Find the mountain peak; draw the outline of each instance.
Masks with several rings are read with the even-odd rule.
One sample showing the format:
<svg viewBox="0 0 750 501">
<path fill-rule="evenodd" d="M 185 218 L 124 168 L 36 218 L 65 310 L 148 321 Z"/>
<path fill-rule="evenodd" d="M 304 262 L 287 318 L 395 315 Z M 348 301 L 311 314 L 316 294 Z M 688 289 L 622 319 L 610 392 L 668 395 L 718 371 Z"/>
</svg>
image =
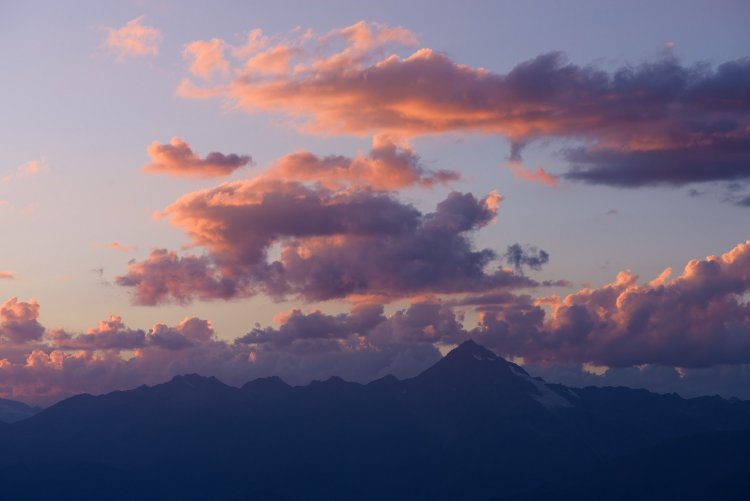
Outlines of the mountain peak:
<svg viewBox="0 0 750 501">
<path fill-rule="evenodd" d="M 269 377 L 258 378 L 244 384 L 241 389 L 246 393 L 252 394 L 258 396 L 279 395 L 283 394 L 292 388 L 292 387 L 280 378 L 276 376 L 271 376 Z"/>
<path fill-rule="evenodd" d="M 489 360 L 493 361 L 500 360 L 504 361 L 503 359 L 488 349 L 471 339 L 465 341 L 458 346 L 446 355 L 446 358 L 451 357 L 462 357 L 460 358 L 470 357 L 476 360 Z"/>
<path fill-rule="evenodd" d="M 221 387 L 222 388 L 226 387 L 226 385 L 213 376 L 202 376 L 192 372 L 191 374 L 177 375 L 172 378 L 166 385 L 195 389 L 205 389 Z"/>
<path fill-rule="evenodd" d="M 24 403 L 0 398 L 0 422 L 13 422 L 21 420 L 31 416 L 41 411 L 41 409 L 37 407 L 32 407 Z"/>
<path fill-rule="evenodd" d="M 528 378 L 526 371 L 519 366 L 506 360 L 472 340 L 467 340 L 448 353 L 445 357 L 416 377 L 423 380 L 434 380 L 440 384 L 457 384 L 461 381 L 465 384 L 484 384 L 489 381 L 505 380 L 510 381 L 519 377 Z"/>
</svg>

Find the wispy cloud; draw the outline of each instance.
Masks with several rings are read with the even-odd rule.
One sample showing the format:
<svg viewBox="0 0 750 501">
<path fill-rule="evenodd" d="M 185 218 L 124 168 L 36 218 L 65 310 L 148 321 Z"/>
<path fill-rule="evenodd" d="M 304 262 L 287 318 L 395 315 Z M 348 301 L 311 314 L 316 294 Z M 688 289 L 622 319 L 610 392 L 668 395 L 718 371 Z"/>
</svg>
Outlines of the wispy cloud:
<svg viewBox="0 0 750 501">
<path fill-rule="evenodd" d="M 145 16 L 140 16 L 127 22 L 124 26 L 117 28 L 106 27 L 103 29 L 107 32 L 107 36 L 104 42 L 104 47 L 117 54 L 118 58 L 123 58 L 127 56 L 157 56 L 159 49 L 159 45 L 162 39 L 162 34 L 157 28 L 141 24 Z"/>
<path fill-rule="evenodd" d="M 547 172 L 544 168 L 540 167 L 533 171 L 525 166 L 519 161 L 512 160 L 507 162 L 507 166 L 513 173 L 516 178 L 531 182 L 535 182 L 550 186 L 558 186 L 558 178 Z"/>
<path fill-rule="evenodd" d="M 21 178 L 34 176 L 41 172 L 46 166 L 46 159 L 40 159 L 38 160 L 34 159 L 18 166 L 13 173 L 0 177 L 0 183 L 8 183 Z"/>
<path fill-rule="evenodd" d="M 125 253 L 131 253 L 136 251 L 137 247 L 133 245 L 124 244 L 117 241 L 113 241 L 106 244 L 106 248 L 110 249 Z"/>
</svg>

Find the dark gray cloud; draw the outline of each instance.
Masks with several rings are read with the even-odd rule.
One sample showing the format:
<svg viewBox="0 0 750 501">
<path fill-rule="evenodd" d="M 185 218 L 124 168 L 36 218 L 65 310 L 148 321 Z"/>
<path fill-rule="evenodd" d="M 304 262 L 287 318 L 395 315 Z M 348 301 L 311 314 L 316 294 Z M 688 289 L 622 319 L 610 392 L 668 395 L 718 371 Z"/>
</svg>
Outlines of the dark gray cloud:
<svg viewBox="0 0 750 501">
<path fill-rule="evenodd" d="M 532 246 L 524 246 L 516 243 L 509 246 L 503 256 L 510 265 L 515 269 L 520 272 L 524 266 L 534 270 L 540 270 L 542 266 L 549 261 L 549 254 L 545 251 Z"/>
<path fill-rule="evenodd" d="M 164 250 L 154 251 L 144 262 L 130 262 L 127 274 L 117 278 L 117 283 L 134 289 L 136 301 L 142 304 L 155 304 L 170 300 L 185 302 L 194 299 L 224 299 L 264 292 L 273 296 L 297 295 L 309 300 L 321 300 L 358 295 L 400 297 L 423 293 L 448 293 L 478 291 L 509 287 L 532 287 L 540 284 L 521 275 L 490 265 L 498 256 L 491 249 L 475 249 L 470 238 L 471 233 L 487 225 L 496 217 L 502 197 L 494 193 L 480 200 L 470 194 L 452 193 L 439 203 L 435 211 L 423 214 L 414 207 L 400 202 L 390 194 L 361 190 L 338 192 L 281 180 L 262 179 L 235 182 L 184 196 L 164 212 L 174 224 L 186 230 L 195 243 L 209 252 L 202 256 L 180 256 Z M 272 261 L 268 259 L 268 248 L 280 243 L 280 258 Z M 526 266 L 535 258 L 527 257 Z M 541 253 L 535 259 L 546 259 Z"/>
</svg>

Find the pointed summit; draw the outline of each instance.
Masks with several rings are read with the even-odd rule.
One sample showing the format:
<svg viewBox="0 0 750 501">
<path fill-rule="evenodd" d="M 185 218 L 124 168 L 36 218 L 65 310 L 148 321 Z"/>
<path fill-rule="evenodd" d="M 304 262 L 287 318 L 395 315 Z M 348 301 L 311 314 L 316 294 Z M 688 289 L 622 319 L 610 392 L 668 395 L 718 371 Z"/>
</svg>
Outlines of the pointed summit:
<svg viewBox="0 0 750 501">
<path fill-rule="evenodd" d="M 446 357 L 471 357 L 477 360 L 503 360 L 494 353 L 486 348 L 480 345 L 471 339 L 465 341 L 450 352 Z"/>
<path fill-rule="evenodd" d="M 570 401 L 559 395 L 540 379 L 533 378 L 521 367 L 504 359 L 472 340 L 467 340 L 450 352 L 445 357 L 412 380 L 426 390 L 431 389 L 435 392 L 477 396 L 482 395 L 494 398 L 501 395 L 505 403 L 519 408 L 526 407 L 530 404 L 551 408 L 572 406 Z"/>
<path fill-rule="evenodd" d="M 440 384 L 478 384 L 482 385 L 491 382 L 516 380 L 519 376 L 529 378 L 528 374 L 519 366 L 505 360 L 486 348 L 471 340 L 467 340 L 450 352 L 442 359 L 419 375 L 416 379 L 433 380 Z"/>
<path fill-rule="evenodd" d="M 530 376 L 523 368 L 516 364 L 508 361 L 471 339 L 463 342 L 444 357 L 444 360 L 450 360 L 456 362 L 461 361 L 464 363 L 476 363 L 472 361 L 483 361 L 494 362 L 498 365 L 507 367 L 510 371 L 523 376 Z"/>
</svg>

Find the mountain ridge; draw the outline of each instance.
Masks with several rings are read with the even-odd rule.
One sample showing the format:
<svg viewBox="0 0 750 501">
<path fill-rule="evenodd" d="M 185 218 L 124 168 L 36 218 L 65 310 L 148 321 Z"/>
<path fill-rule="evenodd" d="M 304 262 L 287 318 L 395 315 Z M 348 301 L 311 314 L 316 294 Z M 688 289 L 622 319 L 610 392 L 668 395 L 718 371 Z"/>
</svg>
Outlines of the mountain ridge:
<svg viewBox="0 0 750 501">
<path fill-rule="evenodd" d="M 34 415 L 41 411 L 42 409 L 38 407 L 29 405 L 22 402 L 0 398 L 0 423 L 10 423 L 22 420 Z"/>
<path fill-rule="evenodd" d="M 267 495 L 275 499 L 497 499 L 499 484 L 507 494 L 522 493 L 540 484 L 569 486 L 562 479 L 583 477 L 589 469 L 673 440 L 681 440 L 702 433 L 750 430 L 750 402 L 708 398 L 687 399 L 626 388 L 572 388 L 544 382 L 474 342 L 466 342 L 416 377 L 401 380 L 389 375 L 366 384 L 352 383 L 337 377 L 293 387 L 277 377 L 259 378 L 233 388 L 215 378 L 193 374 L 177 376 L 165 383 L 95 396 L 78 394 L 26 419 L 0 428 L 0 481 L 20 486 L 27 470 L 27 481 L 38 475 L 56 479 L 90 468 L 105 478 L 130 478 L 137 495 L 123 487 L 122 498 L 140 497 L 144 491 L 182 498 L 238 498 Z M 188 479 L 175 495 L 173 479 Z"/>
</svg>

